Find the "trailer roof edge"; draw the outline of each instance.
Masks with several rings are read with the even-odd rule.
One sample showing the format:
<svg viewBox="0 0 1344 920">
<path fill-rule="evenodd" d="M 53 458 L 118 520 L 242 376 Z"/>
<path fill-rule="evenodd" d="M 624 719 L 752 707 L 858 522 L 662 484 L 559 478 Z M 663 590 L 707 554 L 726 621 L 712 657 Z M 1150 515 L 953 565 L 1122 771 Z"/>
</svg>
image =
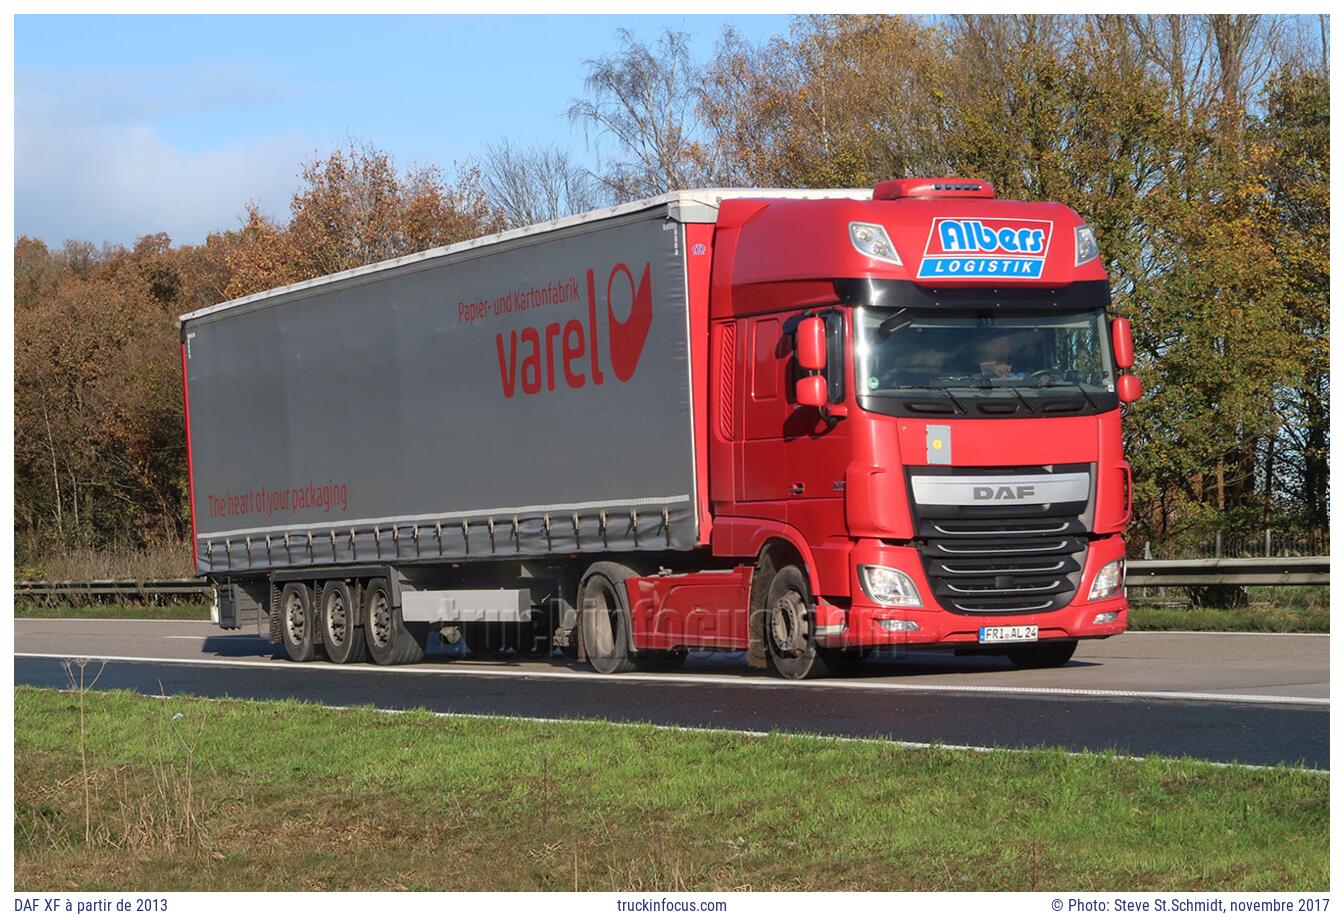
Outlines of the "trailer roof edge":
<svg viewBox="0 0 1344 920">
<path fill-rule="evenodd" d="M 673 218 L 688 223 L 711 222 L 689 215 L 700 208 L 716 214 L 720 202 L 726 199 L 755 198 L 815 199 L 832 198 L 871 199 L 872 189 L 791 189 L 757 188 L 744 189 L 712 188 L 670 192 L 663 195 L 590 211 L 373 263 L 348 270 L 258 292 L 181 315 L 178 319 L 179 327 L 190 321 L 277 296 L 338 282 L 384 270 L 576 226 L 586 223 L 666 207 Z"/>
</svg>

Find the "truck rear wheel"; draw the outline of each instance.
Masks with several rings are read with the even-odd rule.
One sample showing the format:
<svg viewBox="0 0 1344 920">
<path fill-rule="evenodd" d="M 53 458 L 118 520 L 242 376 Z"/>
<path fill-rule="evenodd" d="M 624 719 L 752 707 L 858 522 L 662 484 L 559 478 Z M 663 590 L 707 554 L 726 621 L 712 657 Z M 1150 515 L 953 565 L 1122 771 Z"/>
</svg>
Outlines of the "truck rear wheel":
<svg viewBox="0 0 1344 920">
<path fill-rule="evenodd" d="M 342 580 L 330 580 L 323 585 L 319 609 L 324 648 L 330 660 L 336 663 L 356 663 L 364 661 L 368 654 L 363 628 L 356 623 L 356 610 L 350 589 Z"/>
<path fill-rule="evenodd" d="M 798 565 L 787 565 L 778 570 L 770 584 L 764 616 L 765 644 L 770 665 L 777 675 L 787 679 L 802 679 L 826 676 L 829 672 L 825 654 L 815 643 L 815 608 L 806 579 Z"/>
<path fill-rule="evenodd" d="M 625 578 L 636 577 L 637 573 L 624 565 L 608 562 L 599 562 L 590 567 L 581 585 L 579 594 L 580 624 L 585 655 L 597 671 L 609 674 L 632 670 L 636 665 L 635 655 L 630 651 L 631 620 L 624 584 Z"/>
<path fill-rule="evenodd" d="M 418 663 L 423 660 L 428 636 L 428 624 L 405 624 L 400 609 L 393 606 L 391 592 L 385 579 L 376 578 L 369 581 L 364 591 L 364 631 L 369 653 L 375 663 L 382 665 L 401 665 Z"/>
<path fill-rule="evenodd" d="M 1061 667 L 1073 657 L 1079 643 L 1075 641 L 1045 643 L 1038 646 L 1030 646 L 1007 652 L 1007 656 L 1018 668 L 1029 669 Z"/>
<path fill-rule="evenodd" d="M 317 625 L 311 592 L 305 584 L 296 582 L 285 585 L 282 592 L 280 605 L 281 631 L 282 640 L 288 656 L 292 661 L 303 662 L 315 660 L 319 654 L 316 644 Z"/>
</svg>

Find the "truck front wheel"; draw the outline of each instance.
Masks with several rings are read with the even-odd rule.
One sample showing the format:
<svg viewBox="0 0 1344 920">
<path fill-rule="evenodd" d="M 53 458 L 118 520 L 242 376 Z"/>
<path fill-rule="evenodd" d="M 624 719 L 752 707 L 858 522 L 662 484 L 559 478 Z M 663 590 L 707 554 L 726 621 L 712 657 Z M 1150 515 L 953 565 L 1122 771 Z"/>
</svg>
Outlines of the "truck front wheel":
<svg viewBox="0 0 1344 920">
<path fill-rule="evenodd" d="M 779 676 L 788 679 L 801 679 L 827 676 L 829 669 L 823 651 L 815 643 L 815 609 L 807 582 L 800 568 L 795 565 L 788 565 L 778 570 L 770 584 L 764 616 L 765 644 L 770 665 Z"/>
<path fill-rule="evenodd" d="M 376 578 L 369 581 L 364 592 L 364 627 L 366 643 L 371 657 L 378 665 L 401 665 L 418 663 L 423 660 L 428 636 L 428 623 L 405 624 L 400 609 L 393 606 L 390 590 L 385 579 Z"/>
<path fill-rule="evenodd" d="M 590 567 L 581 585 L 579 603 L 584 653 L 597 671 L 610 674 L 632 670 L 637 662 L 630 648 L 631 622 L 624 587 L 624 579 L 637 576 L 636 572 L 620 564 L 608 562 L 599 562 Z"/>
</svg>

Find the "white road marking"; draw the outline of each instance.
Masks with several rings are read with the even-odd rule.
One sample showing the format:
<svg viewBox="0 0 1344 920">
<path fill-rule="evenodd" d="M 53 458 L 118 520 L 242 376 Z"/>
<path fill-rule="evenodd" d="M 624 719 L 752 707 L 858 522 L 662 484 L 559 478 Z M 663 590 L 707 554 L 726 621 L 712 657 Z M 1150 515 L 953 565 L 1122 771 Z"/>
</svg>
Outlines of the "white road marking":
<svg viewBox="0 0 1344 920">
<path fill-rule="evenodd" d="M 499 669 L 466 665 L 435 668 L 383 668 L 372 665 L 344 665 L 324 662 L 310 663 L 248 659 L 210 660 L 201 659 L 15 652 L 15 657 L 55 659 L 83 658 L 134 663 L 153 663 L 203 666 L 314 669 L 326 672 L 351 671 L 403 676 L 476 676 L 510 679 L 590 680 L 647 683 L 696 684 L 774 689 L 854 689 L 890 691 L 1132 699 L 1157 699 L 1182 701 L 1329 706 L 1329 698 L 1202 692 L 948 684 L 902 683 L 862 679 L 850 680 L 835 679 L 798 681 L 740 675 L 707 675 L 605 674 L 572 670 L 503 672 Z"/>
</svg>

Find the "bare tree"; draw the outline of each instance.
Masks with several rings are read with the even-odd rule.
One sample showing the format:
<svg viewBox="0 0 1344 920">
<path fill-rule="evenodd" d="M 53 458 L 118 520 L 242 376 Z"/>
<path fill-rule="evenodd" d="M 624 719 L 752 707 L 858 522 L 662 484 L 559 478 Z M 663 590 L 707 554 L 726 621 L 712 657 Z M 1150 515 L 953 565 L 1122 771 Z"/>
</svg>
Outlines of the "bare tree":
<svg viewBox="0 0 1344 920">
<path fill-rule="evenodd" d="M 500 214 L 508 227 L 519 227 L 551 220 L 593 209 L 601 205 L 607 197 L 595 177 L 556 146 L 516 147 L 506 138 L 487 146 L 482 183 L 490 207 Z"/>
<path fill-rule="evenodd" d="M 621 47 L 616 53 L 585 62 L 588 72 L 585 82 L 586 98 L 574 100 L 567 111 L 571 121 L 581 125 L 590 144 L 608 139 L 616 147 L 599 170 L 599 178 L 619 200 L 630 200 L 703 184 L 711 171 L 709 148 L 698 139 L 701 131 L 697 107 L 699 87 L 685 33 L 666 30 L 652 48 L 638 41 L 628 30 L 621 30 L 616 34 Z"/>
</svg>

